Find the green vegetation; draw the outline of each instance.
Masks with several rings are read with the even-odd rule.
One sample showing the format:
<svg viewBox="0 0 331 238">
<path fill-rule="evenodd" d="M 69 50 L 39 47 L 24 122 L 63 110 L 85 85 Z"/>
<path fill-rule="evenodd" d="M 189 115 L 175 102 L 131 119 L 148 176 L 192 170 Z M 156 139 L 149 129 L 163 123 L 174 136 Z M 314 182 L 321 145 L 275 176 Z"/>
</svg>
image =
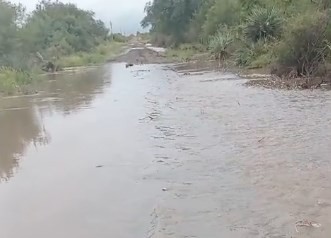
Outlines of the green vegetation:
<svg viewBox="0 0 331 238">
<path fill-rule="evenodd" d="M 221 60 L 225 60 L 230 56 L 231 52 L 229 48 L 230 48 L 234 39 L 230 32 L 226 31 L 220 31 L 210 39 L 209 44 L 209 49 L 210 51 L 213 55 L 215 59 Z"/>
<path fill-rule="evenodd" d="M 100 64 L 112 59 L 121 53 L 125 45 L 124 43 L 115 41 L 108 41 L 101 44 L 94 49 L 93 52 L 79 52 L 74 54 L 63 56 L 56 61 L 56 66 L 57 64 L 60 68 L 73 67 L 85 66 L 96 65 Z"/>
<path fill-rule="evenodd" d="M 58 1 L 44 0 L 40 1 L 33 12 L 27 13 L 21 4 L 17 5 L 5 0 L 0 0 L 0 93 L 12 93 L 21 92 L 26 85 L 32 84 L 35 79 L 34 74 L 43 71 L 54 71 L 66 67 L 89 65 L 102 63 L 120 52 L 127 38 L 119 34 L 111 35 L 108 29 L 102 21 L 96 19 L 93 12 L 80 9 L 74 4 L 66 3 L 62 3 Z"/>
<path fill-rule="evenodd" d="M 331 7 L 331 0 L 304 0 L 298 1 L 284 0 L 162 0 L 154 0 L 146 5 L 145 11 L 146 15 L 141 23 L 143 27 L 149 27 L 154 43 L 173 48 L 168 52 L 170 56 L 176 55 L 181 58 L 186 57 L 192 58 L 195 52 L 188 45 L 203 45 L 201 49 L 205 48 L 215 60 L 231 62 L 238 66 L 253 68 L 268 67 L 276 74 L 282 77 L 286 77 L 293 74 L 297 77 L 311 77 L 321 72 L 321 68 L 330 63 L 331 21 L 330 17 Z"/>
<path fill-rule="evenodd" d="M 166 56 L 171 59 L 175 61 L 186 62 L 191 60 L 195 58 L 197 58 L 205 53 L 207 49 L 207 47 L 201 44 L 182 44 L 175 48 L 172 48 L 166 51 Z"/>
<path fill-rule="evenodd" d="M 18 92 L 25 94 L 29 92 L 31 90 L 30 86 L 37 81 L 38 78 L 32 73 L 26 71 L 18 70 L 14 69 L 10 67 L 1 67 L 0 70 L 0 89 L 4 90 L 8 94 L 12 94 Z"/>
<path fill-rule="evenodd" d="M 244 27 L 244 34 L 247 39 L 253 42 L 264 41 L 272 40 L 272 39 L 280 37 L 282 30 L 282 19 L 277 11 L 273 8 L 269 8 L 256 7 L 252 12 L 246 19 L 247 23 Z"/>
</svg>

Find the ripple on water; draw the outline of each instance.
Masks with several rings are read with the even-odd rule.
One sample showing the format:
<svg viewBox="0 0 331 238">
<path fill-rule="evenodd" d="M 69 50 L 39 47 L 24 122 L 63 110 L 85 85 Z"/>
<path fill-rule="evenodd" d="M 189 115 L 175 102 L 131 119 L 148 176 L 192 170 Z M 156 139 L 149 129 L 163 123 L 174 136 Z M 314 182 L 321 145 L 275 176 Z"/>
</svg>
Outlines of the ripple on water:
<svg viewBox="0 0 331 238">
<path fill-rule="evenodd" d="M 166 166 L 154 176 L 168 182 L 172 192 L 167 197 L 157 212 L 160 217 L 159 232 L 171 237 L 296 237 L 295 222 L 301 219 L 316 220 L 322 224 L 323 228 L 300 230 L 299 237 L 328 237 L 331 231 L 330 223 L 331 207 L 318 204 L 319 199 L 331 200 L 331 192 L 329 182 L 331 178 L 330 156 L 331 140 L 331 93 L 320 91 L 283 91 L 242 87 L 244 81 L 230 74 L 223 76 L 213 72 L 205 74 L 197 74 L 173 75 L 172 82 L 161 89 L 155 88 L 152 93 L 159 103 L 148 105 L 156 110 L 161 111 L 158 120 L 150 122 L 154 125 L 155 132 L 164 136 L 152 136 L 152 143 L 156 144 L 156 154 L 162 149 L 162 155 L 170 158 L 178 158 L 176 167 Z M 182 184 L 188 181 L 192 184 L 188 187 Z M 168 104 L 175 110 L 169 110 Z"/>
</svg>

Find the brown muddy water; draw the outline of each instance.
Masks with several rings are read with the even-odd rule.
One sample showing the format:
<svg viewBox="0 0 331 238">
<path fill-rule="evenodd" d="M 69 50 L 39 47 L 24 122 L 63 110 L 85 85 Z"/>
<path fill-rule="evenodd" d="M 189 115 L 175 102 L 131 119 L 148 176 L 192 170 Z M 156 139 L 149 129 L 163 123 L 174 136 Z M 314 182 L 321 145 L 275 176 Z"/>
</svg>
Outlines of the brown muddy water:
<svg viewBox="0 0 331 238">
<path fill-rule="evenodd" d="M 245 87 L 242 80 L 231 74 L 200 71 L 189 75 L 171 70 L 167 65 L 142 65 L 126 69 L 124 64 L 111 64 L 102 68 L 79 74 L 53 76 L 39 95 L 26 97 L 0 98 L 0 238 L 160 238 L 269 237 L 306 237 L 329 238 L 331 233 L 331 91 L 280 91 Z M 295 222 L 303 220 L 320 223 L 321 227 L 298 227 L 295 231 Z"/>
</svg>

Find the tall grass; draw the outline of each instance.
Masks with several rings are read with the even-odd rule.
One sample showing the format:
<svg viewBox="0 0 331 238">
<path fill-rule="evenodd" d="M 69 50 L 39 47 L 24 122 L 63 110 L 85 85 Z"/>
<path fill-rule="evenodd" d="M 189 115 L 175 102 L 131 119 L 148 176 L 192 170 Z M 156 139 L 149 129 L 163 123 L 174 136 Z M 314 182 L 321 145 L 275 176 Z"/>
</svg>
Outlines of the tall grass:
<svg viewBox="0 0 331 238">
<path fill-rule="evenodd" d="M 177 61 L 184 62 L 192 60 L 201 54 L 206 52 L 206 48 L 204 45 L 196 43 L 197 44 L 183 44 L 178 47 L 174 47 L 167 50 L 166 53 L 166 57 L 172 60 Z"/>
<path fill-rule="evenodd" d="M 66 56 L 64 56 L 57 60 L 56 64 L 60 66 L 60 68 L 72 67 L 87 66 L 96 65 L 104 63 L 108 60 L 112 60 L 113 58 L 117 56 L 123 51 L 125 44 L 125 43 L 113 41 L 109 41 L 111 42 L 106 42 L 96 47 L 95 49 L 90 52 L 81 52 Z"/>
</svg>

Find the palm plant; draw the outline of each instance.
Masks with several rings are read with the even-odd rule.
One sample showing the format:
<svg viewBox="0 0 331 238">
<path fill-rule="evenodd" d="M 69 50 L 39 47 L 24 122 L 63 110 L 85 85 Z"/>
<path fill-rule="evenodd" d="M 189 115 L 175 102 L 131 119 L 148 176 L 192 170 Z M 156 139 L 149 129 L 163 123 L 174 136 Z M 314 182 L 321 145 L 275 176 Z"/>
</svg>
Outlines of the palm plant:
<svg viewBox="0 0 331 238">
<path fill-rule="evenodd" d="M 233 37 L 232 36 L 229 32 L 223 32 L 225 33 L 219 32 L 217 34 L 210 39 L 209 46 L 210 52 L 214 55 L 215 59 L 222 60 L 224 60 L 230 55 L 229 48 L 231 45 L 233 41 Z"/>
<path fill-rule="evenodd" d="M 261 40 L 267 40 L 280 37 L 282 30 L 282 25 L 283 21 L 279 13 L 273 8 L 268 9 L 259 7 L 254 9 L 247 19 L 246 24 L 244 27 L 244 33 L 247 38 L 248 39 L 254 42 L 257 42 Z"/>
</svg>

